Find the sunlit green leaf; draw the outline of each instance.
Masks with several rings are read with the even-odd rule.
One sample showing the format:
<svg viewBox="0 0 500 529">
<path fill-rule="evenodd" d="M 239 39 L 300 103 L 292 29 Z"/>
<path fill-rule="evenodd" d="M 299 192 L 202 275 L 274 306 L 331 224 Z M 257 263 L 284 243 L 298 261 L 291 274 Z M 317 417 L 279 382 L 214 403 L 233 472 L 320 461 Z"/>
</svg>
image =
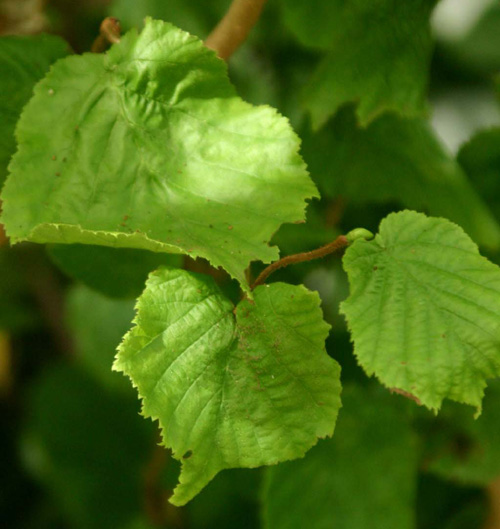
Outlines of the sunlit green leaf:
<svg viewBox="0 0 500 529">
<path fill-rule="evenodd" d="M 159 420 L 165 445 L 172 448 L 175 457 L 182 461 L 182 471 L 171 501 L 178 506 L 190 500 L 220 471 L 227 468 L 269 465 L 302 456 L 321 437 L 332 435 L 340 402 L 339 366 L 326 353 L 323 345 L 329 328 L 323 320 L 318 296 L 301 287 L 278 283 L 256 288 L 253 301 L 243 300 L 236 307 L 222 295 L 211 278 L 179 270 L 160 269 L 148 278 L 147 288 L 138 301 L 135 327 L 126 335 L 118 353 L 115 368 L 129 375 L 143 400 L 143 414 Z"/>
<path fill-rule="evenodd" d="M 357 241 L 345 252 L 344 267 L 348 274 L 352 294 L 340 307 L 347 319 L 354 343 L 354 351 L 360 364 L 370 376 L 374 374 L 384 385 L 404 391 L 427 407 L 438 410 L 445 398 L 472 405 L 480 410 L 486 379 L 500 376 L 500 269 L 479 254 L 477 247 L 458 226 L 444 219 L 430 218 L 416 212 L 405 211 L 389 215 L 382 221 L 378 234 L 373 241 Z"/>
<path fill-rule="evenodd" d="M 299 141 L 286 120 L 269 107 L 253 107 L 238 98 L 228 80 L 225 63 L 197 39 L 167 23 L 149 20 L 141 34 L 131 31 L 105 55 L 89 54 L 60 61 L 36 88 L 34 97 L 24 111 L 18 127 L 19 150 L 11 165 L 11 173 L 3 192 L 4 210 L 2 219 L 13 242 L 28 240 L 36 242 L 78 243 L 135 248 L 205 257 L 215 266 L 221 266 L 245 285 L 244 270 L 251 260 L 272 261 L 279 253 L 266 243 L 282 223 L 298 221 L 304 218 L 305 199 L 317 195 L 298 151 Z"/>
</svg>

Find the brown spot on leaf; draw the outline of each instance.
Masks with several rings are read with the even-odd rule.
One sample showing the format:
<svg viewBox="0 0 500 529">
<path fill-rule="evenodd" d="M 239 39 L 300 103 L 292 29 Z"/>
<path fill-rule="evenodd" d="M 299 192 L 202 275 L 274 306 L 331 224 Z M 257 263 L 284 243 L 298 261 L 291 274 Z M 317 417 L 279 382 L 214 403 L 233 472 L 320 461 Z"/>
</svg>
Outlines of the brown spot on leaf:
<svg viewBox="0 0 500 529">
<path fill-rule="evenodd" d="M 188 450 L 182 457 L 184 459 L 189 459 L 192 455 L 193 454 L 192 450 Z"/>
</svg>

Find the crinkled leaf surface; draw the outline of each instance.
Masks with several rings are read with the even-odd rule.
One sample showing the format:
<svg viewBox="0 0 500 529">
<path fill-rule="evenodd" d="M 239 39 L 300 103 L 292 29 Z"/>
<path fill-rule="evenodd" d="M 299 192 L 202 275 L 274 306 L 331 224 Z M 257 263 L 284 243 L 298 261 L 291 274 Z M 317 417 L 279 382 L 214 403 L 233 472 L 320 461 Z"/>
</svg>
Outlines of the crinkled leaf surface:
<svg viewBox="0 0 500 529">
<path fill-rule="evenodd" d="M 271 261 L 277 257 L 278 250 L 268 246 L 267 241 L 283 222 L 299 221 L 304 218 L 305 199 L 316 195 L 316 190 L 298 153 L 299 141 L 287 120 L 268 107 L 253 107 L 238 98 L 228 80 L 225 63 L 197 39 L 167 23 L 149 20 L 141 34 L 131 31 L 105 55 L 87 54 L 62 60 L 36 88 L 34 97 L 24 111 L 17 129 L 19 149 L 10 166 L 11 173 L 3 192 L 4 207 L 3 222 L 12 241 L 100 244 L 107 246 L 140 248 L 206 257 L 214 266 L 222 266 L 243 284 L 245 267 L 253 260 Z"/>
<path fill-rule="evenodd" d="M 319 442 L 303 459 L 282 464 L 268 470 L 264 490 L 264 528 L 269 529 L 302 529 L 306 527 L 317 529 L 413 529 L 415 525 L 413 504 L 415 496 L 417 467 L 415 445 L 408 421 L 387 392 L 347 385 L 342 392 L 343 407 L 340 412 L 335 437 Z"/>
<path fill-rule="evenodd" d="M 432 215 L 445 217 L 459 224 L 478 243 L 492 249 L 500 248 L 500 225 L 470 183 L 459 165 L 442 146 L 426 120 L 405 118 L 392 114 L 387 114 L 375 120 L 366 128 L 359 127 L 351 107 L 343 108 L 320 132 L 304 134 L 303 155 L 323 196 L 336 197 L 340 196 L 355 204 L 396 201 L 405 207 L 423 211 Z"/>
<path fill-rule="evenodd" d="M 14 129 L 23 108 L 32 95 L 34 85 L 44 77 L 52 63 L 70 53 L 69 45 L 59 37 L 47 35 L 25 37 L 11 36 L 0 38 L 0 181 L 0 185 L 6 176 L 8 163 L 16 148 Z"/>
<path fill-rule="evenodd" d="M 283 0 L 287 23 L 304 44 L 329 50 L 305 90 L 306 105 L 312 114 L 314 126 L 320 126 L 346 102 L 359 102 L 357 113 L 361 123 L 366 124 L 385 110 L 392 110 L 405 115 L 418 115 L 425 111 L 425 96 L 432 45 L 429 16 L 437 0 L 380 0 L 368 2 L 364 0 L 316 0 L 305 2 L 301 0 Z"/>
<path fill-rule="evenodd" d="M 321 437 L 332 435 L 340 400 L 339 365 L 326 354 L 324 346 L 329 327 L 323 319 L 318 296 L 302 287 L 278 283 L 254 289 L 254 301 L 242 300 L 236 308 L 222 294 L 211 278 L 179 270 L 162 268 L 150 275 L 145 292 L 139 298 L 134 328 L 126 335 L 118 353 L 114 368 L 130 376 L 143 400 L 143 414 L 159 420 L 165 446 L 172 448 L 175 458 L 182 460 L 182 471 L 171 502 L 180 506 L 191 499 L 222 469 L 268 465 L 302 456 Z"/>
<path fill-rule="evenodd" d="M 354 351 L 360 364 L 369 375 L 375 374 L 384 385 L 410 393 L 428 407 L 437 410 L 445 398 L 472 405 L 480 410 L 486 379 L 500 375 L 500 269 L 479 254 L 477 247 L 459 227 L 445 219 L 433 218 L 409 210 L 387 216 L 381 223 L 379 232 L 373 241 L 357 241 L 345 252 L 344 267 L 348 274 L 351 291 L 350 297 L 342 304 L 341 309 L 347 319 L 354 343 Z"/>
</svg>

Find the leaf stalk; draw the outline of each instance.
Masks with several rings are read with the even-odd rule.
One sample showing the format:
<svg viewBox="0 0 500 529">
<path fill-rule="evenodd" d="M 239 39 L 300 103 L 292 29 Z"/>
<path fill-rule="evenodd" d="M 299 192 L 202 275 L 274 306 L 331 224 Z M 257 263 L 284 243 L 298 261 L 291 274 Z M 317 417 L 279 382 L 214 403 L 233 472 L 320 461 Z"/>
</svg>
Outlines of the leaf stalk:
<svg viewBox="0 0 500 529">
<path fill-rule="evenodd" d="M 304 252 L 285 257 L 272 263 L 262 271 L 253 284 L 251 288 L 253 290 L 258 286 L 264 284 L 267 278 L 275 271 L 289 265 L 325 257 L 330 254 L 343 249 L 347 247 L 350 243 L 347 237 L 342 234 L 333 241 L 317 249 L 308 252 Z"/>
</svg>

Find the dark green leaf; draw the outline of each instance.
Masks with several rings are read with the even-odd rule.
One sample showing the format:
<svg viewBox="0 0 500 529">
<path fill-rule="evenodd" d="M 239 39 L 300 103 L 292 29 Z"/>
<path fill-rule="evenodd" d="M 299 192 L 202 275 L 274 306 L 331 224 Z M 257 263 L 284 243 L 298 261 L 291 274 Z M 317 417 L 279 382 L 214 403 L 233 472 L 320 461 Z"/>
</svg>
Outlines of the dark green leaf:
<svg viewBox="0 0 500 529">
<path fill-rule="evenodd" d="M 358 102 L 357 114 L 361 124 L 366 124 L 379 114 L 387 110 L 392 110 L 407 116 L 420 115 L 426 109 L 425 100 L 429 64 L 432 47 L 429 18 L 436 0 L 379 0 L 375 1 L 357 0 L 314 0 L 307 2 L 300 0 L 284 0 L 283 5 L 288 24 L 304 44 L 329 50 L 304 91 L 306 104 L 311 113 L 315 127 L 322 126 L 345 102 Z"/>
<path fill-rule="evenodd" d="M 264 528 L 269 529 L 302 529 L 306 527 L 317 529 L 413 529 L 415 525 L 413 507 L 415 492 L 417 463 L 415 455 L 415 447 L 408 423 L 389 395 L 348 385 L 343 392 L 343 407 L 339 414 L 335 437 L 329 440 L 319 442 L 303 459 L 282 464 L 267 471 L 267 481 L 264 491 Z"/>
<path fill-rule="evenodd" d="M 351 108 L 345 108 L 320 132 L 306 134 L 304 140 L 304 156 L 322 193 L 326 196 L 346 199 L 347 203 L 363 205 L 376 202 L 397 202 L 405 207 L 423 211 L 432 215 L 445 217 L 461 225 L 470 236 L 483 246 L 494 249 L 500 248 L 500 226 L 470 184 L 460 167 L 439 142 L 431 128 L 424 120 L 402 118 L 395 115 L 386 115 L 373 122 L 365 129 L 358 127 Z"/>
<path fill-rule="evenodd" d="M 137 298 L 143 290 L 146 279 L 150 272 L 162 265 L 167 266 L 180 267 L 182 263 L 182 256 L 123 248 L 116 248 L 88 245 L 51 245 L 48 250 L 50 256 L 53 260 L 64 272 L 88 286 L 110 297 Z"/>
<path fill-rule="evenodd" d="M 44 77 L 52 63 L 70 53 L 69 47 L 60 37 L 45 35 L 26 37 L 9 36 L 0 38 L 0 182 L 1 186 L 7 174 L 7 166 L 16 149 L 14 130 L 22 110 L 31 97 L 33 88 L 38 81 Z"/>
</svg>

